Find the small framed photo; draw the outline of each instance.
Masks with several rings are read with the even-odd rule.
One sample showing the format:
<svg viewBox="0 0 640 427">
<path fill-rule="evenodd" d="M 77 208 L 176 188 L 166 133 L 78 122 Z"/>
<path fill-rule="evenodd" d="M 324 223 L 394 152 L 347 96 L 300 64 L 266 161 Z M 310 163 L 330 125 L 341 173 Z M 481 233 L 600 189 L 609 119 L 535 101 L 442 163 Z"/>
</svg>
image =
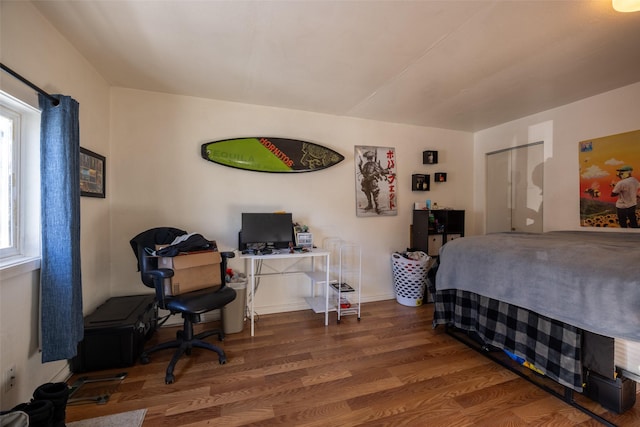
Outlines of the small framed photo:
<svg viewBox="0 0 640 427">
<path fill-rule="evenodd" d="M 430 175 L 426 174 L 412 174 L 412 191 L 430 191 Z"/>
<path fill-rule="evenodd" d="M 435 182 L 446 182 L 447 178 L 447 173 L 435 173 Z"/>
<path fill-rule="evenodd" d="M 84 148 L 80 147 L 80 192 L 81 196 L 104 198 L 106 197 L 105 185 L 106 171 L 106 158 L 103 156 Z"/>
<path fill-rule="evenodd" d="M 438 151 L 423 151 L 423 164 L 437 164 L 438 162 Z"/>
</svg>

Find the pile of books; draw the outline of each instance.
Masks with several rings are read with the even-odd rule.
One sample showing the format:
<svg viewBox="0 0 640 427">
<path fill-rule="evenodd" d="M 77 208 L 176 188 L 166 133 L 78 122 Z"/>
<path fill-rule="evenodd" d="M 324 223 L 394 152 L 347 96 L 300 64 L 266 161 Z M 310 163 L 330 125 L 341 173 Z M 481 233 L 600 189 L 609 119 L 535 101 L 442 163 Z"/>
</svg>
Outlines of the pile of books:
<svg viewBox="0 0 640 427">
<path fill-rule="evenodd" d="M 352 292 L 355 290 L 349 284 L 345 283 L 338 284 L 337 282 L 334 282 L 330 285 L 336 290 L 342 292 Z"/>
</svg>

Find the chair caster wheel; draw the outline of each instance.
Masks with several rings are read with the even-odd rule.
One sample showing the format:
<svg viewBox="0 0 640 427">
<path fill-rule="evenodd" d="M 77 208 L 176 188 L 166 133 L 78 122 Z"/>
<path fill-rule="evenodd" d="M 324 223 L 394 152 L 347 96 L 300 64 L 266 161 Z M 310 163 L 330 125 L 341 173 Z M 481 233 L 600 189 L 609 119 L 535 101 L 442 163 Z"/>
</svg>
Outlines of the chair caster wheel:
<svg viewBox="0 0 640 427">
<path fill-rule="evenodd" d="M 218 336 L 218 340 L 222 342 L 222 340 L 223 342 L 225 338 L 224 334 L 219 334 Z"/>
<path fill-rule="evenodd" d="M 173 374 L 167 374 L 165 378 L 165 384 L 172 384 L 175 380 L 175 378 Z"/>
<path fill-rule="evenodd" d="M 186 355 L 190 356 L 192 351 L 190 350 L 192 349 L 186 349 L 185 352 Z"/>
<path fill-rule="evenodd" d="M 150 363 L 150 359 L 149 357 L 145 355 L 141 355 L 140 358 L 140 363 L 144 365 Z"/>
<path fill-rule="evenodd" d="M 361 319 L 359 316 L 357 319 L 358 323 Z"/>
<path fill-rule="evenodd" d="M 341 324 L 339 323 L 341 322 L 339 318 L 337 321 L 337 324 Z"/>
<path fill-rule="evenodd" d="M 227 360 L 226 357 L 222 356 L 219 359 L 219 363 L 222 365 L 226 364 Z"/>
</svg>

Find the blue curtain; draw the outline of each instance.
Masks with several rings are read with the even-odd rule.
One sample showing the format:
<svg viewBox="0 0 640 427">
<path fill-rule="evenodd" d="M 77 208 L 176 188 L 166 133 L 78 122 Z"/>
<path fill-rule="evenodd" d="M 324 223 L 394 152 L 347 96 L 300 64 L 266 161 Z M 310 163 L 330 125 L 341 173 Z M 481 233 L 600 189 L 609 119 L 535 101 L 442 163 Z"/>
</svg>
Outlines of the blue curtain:
<svg viewBox="0 0 640 427">
<path fill-rule="evenodd" d="M 80 253 L 80 195 L 79 172 L 79 103 L 68 96 L 56 96 L 59 100 L 59 104 L 55 106 L 49 98 L 39 95 L 39 101 L 41 112 L 41 194 L 42 254 L 40 284 L 41 300 L 42 361 L 47 362 L 72 358 L 77 352 L 77 344 L 83 337 L 82 291 Z"/>
</svg>

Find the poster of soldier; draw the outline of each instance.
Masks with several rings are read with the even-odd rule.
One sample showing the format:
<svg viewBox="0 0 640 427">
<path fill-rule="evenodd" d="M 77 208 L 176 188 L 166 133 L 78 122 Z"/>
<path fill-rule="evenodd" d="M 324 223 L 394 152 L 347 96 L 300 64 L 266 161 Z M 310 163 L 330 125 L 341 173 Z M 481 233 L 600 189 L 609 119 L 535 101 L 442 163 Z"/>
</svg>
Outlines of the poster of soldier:
<svg viewBox="0 0 640 427">
<path fill-rule="evenodd" d="M 361 217 L 380 216 L 390 216 L 397 215 L 396 161 L 395 148 L 370 146 L 355 146 L 355 153 L 354 157 L 355 163 L 356 189 L 356 215 Z"/>
<path fill-rule="evenodd" d="M 637 228 L 640 221 L 640 212 L 638 208 L 640 197 L 640 183 L 637 178 L 640 170 L 640 130 L 628 132 L 579 142 L 580 178 L 580 222 L 582 227 Z"/>
</svg>

